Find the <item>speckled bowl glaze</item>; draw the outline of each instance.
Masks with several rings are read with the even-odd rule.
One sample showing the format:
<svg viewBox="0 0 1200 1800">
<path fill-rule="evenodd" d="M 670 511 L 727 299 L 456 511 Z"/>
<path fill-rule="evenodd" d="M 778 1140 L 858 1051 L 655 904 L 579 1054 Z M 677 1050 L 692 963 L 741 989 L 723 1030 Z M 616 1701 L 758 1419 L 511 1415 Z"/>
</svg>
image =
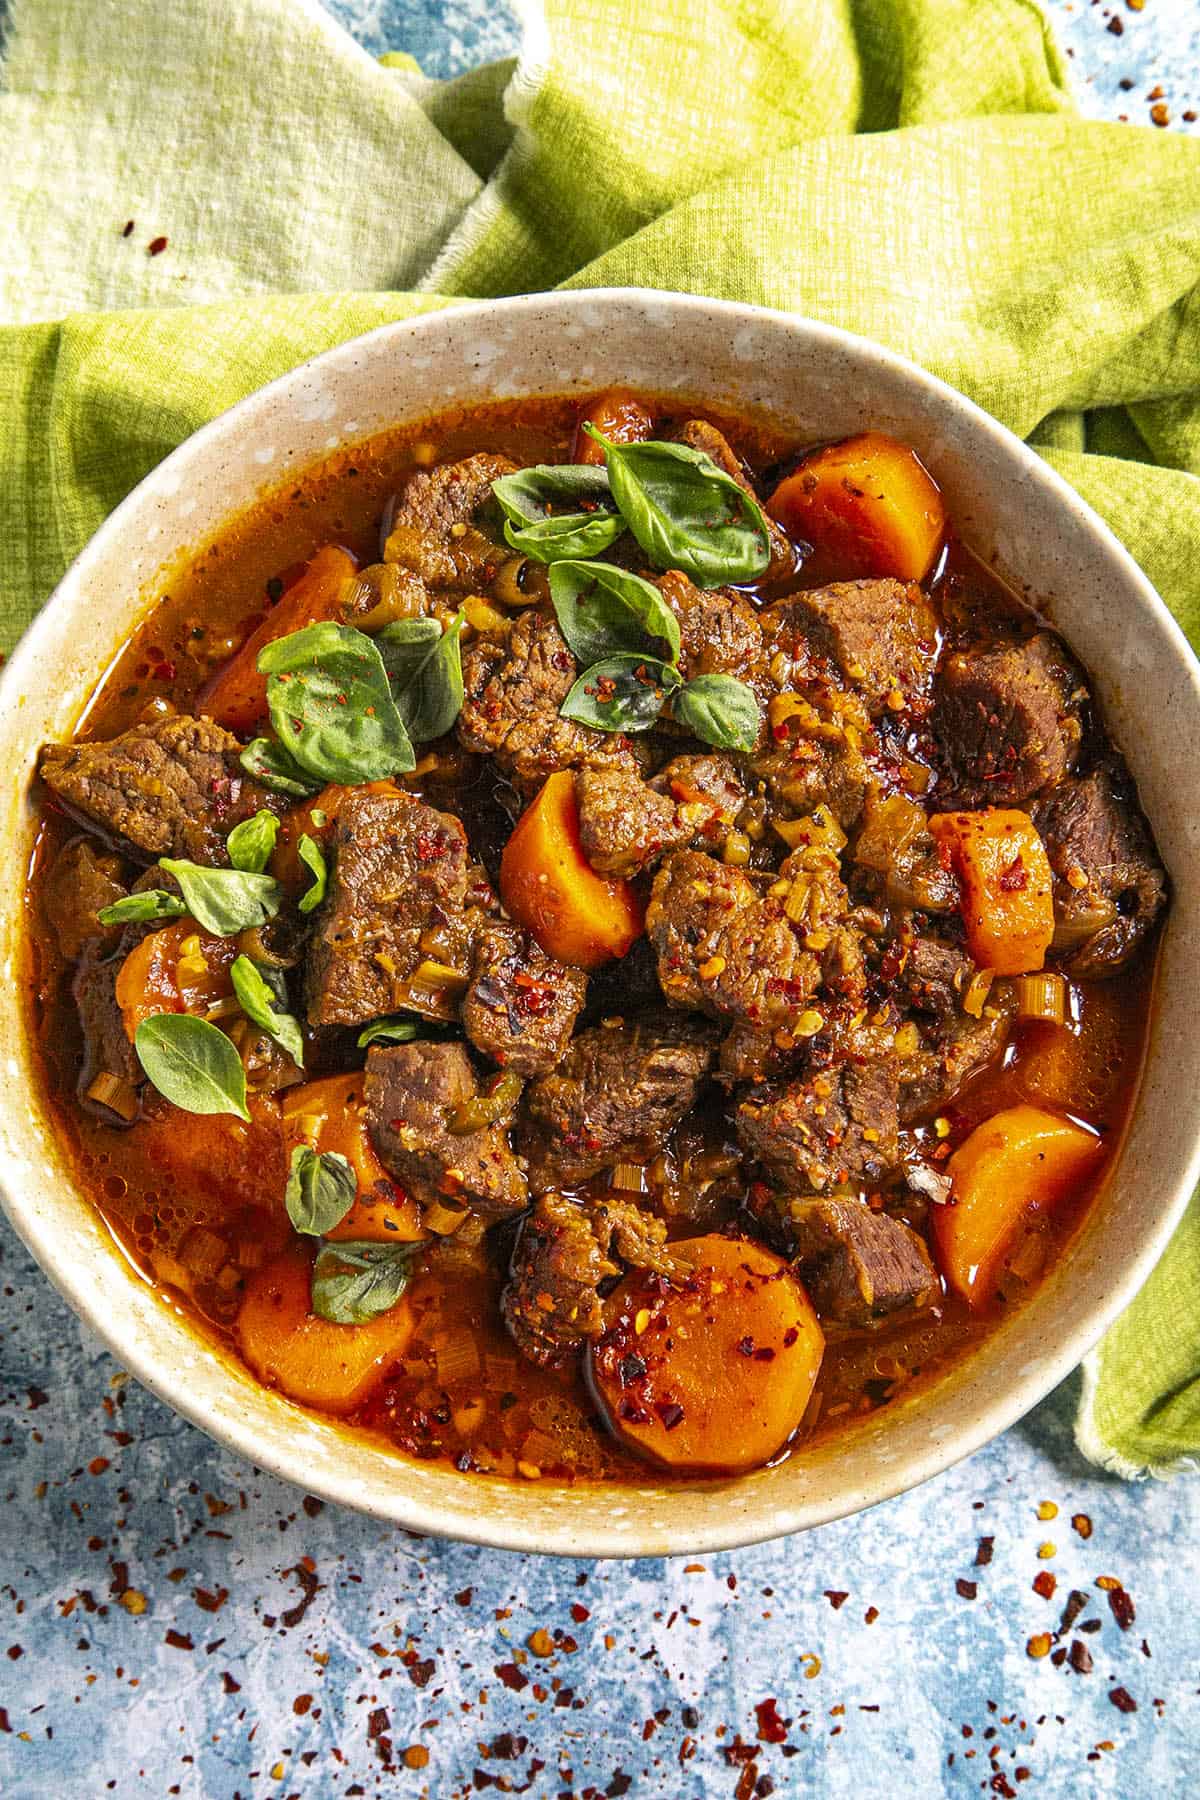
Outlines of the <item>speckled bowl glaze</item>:
<svg viewBox="0 0 1200 1800">
<path fill-rule="evenodd" d="M 1198 667 L 1161 601 L 1106 527 L 1038 457 L 964 398 L 901 359 L 838 330 L 779 313 L 665 293 L 615 290 L 559 294 L 465 306 L 383 328 L 322 355 L 245 400 L 183 444 L 119 507 L 75 563 L 13 657 L 0 686 L 0 763 L 9 773 L 0 842 L 10 875 L 0 906 L 0 1044 L 4 1073 L 0 1152 L 5 1207 L 22 1237 L 62 1294 L 123 1363 L 158 1396 L 242 1456 L 323 1497 L 414 1529 L 513 1549 L 630 1557 L 711 1550 L 773 1537 L 856 1511 L 930 1477 L 1013 1423 L 1076 1365 L 1149 1274 L 1196 1181 L 1200 1119 L 1194 1100 L 1200 1026 L 1194 995 L 1200 933 L 1194 746 L 1200 739 Z M 960 1368 L 905 1402 L 853 1425 L 837 1440 L 735 1481 L 562 1488 L 468 1475 L 400 1458 L 263 1390 L 236 1362 L 202 1340 L 120 1255 L 82 1193 L 38 1101 L 18 982 L 23 883 L 33 827 L 28 795 L 40 743 L 67 735 L 114 652 L 153 603 L 155 572 L 264 492 L 335 447 L 460 402 L 590 390 L 616 381 L 763 415 L 804 437 L 833 438 L 875 426 L 910 442 L 936 474 L 966 540 L 1043 609 L 1091 669 L 1112 731 L 1127 754 L 1175 886 L 1150 1053 L 1134 1121 L 1103 1194 L 1069 1252 L 1029 1303 Z"/>
</svg>

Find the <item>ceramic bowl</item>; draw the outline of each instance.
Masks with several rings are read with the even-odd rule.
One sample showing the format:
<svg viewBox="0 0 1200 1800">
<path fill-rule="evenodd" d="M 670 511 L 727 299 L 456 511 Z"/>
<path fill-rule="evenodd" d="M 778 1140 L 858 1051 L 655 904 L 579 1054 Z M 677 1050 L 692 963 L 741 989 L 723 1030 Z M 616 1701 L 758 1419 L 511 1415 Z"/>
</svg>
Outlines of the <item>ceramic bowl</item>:
<svg viewBox="0 0 1200 1800">
<path fill-rule="evenodd" d="M 463 306 L 385 327 L 319 356 L 245 400 L 184 443 L 123 502 L 74 564 L 12 658 L 0 688 L 0 766 L 7 770 L 0 848 L 11 877 L 0 900 L 0 1047 L 5 1075 L 0 1126 L 0 1167 L 8 1216 L 51 1280 L 120 1361 L 158 1396 L 240 1455 L 324 1498 L 421 1531 L 517 1549 L 592 1555 L 653 1555 L 713 1550 L 773 1537 L 854 1512 L 932 1476 L 1009 1426 L 1072 1370 L 1145 1279 L 1181 1213 L 1198 1172 L 1200 1019 L 1194 996 L 1200 949 L 1199 819 L 1193 801 L 1200 704 L 1197 665 L 1160 599 L 1103 523 L 1032 451 L 961 396 L 899 358 L 836 329 L 779 313 L 665 293 L 615 290 L 558 294 Z M 1091 670 L 1111 730 L 1128 757 L 1174 885 L 1148 1061 L 1132 1125 L 1103 1192 L 1076 1241 L 1032 1299 L 963 1364 L 923 1392 L 851 1426 L 836 1440 L 734 1481 L 561 1488 L 471 1475 L 394 1456 L 266 1391 L 165 1304 L 118 1252 L 75 1181 L 37 1096 L 17 977 L 23 889 L 33 818 L 28 796 L 40 744 L 67 737 L 110 658 L 153 603 L 155 571 L 328 449 L 461 402 L 591 390 L 617 382 L 765 416 L 802 437 L 830 439 L 875 426 L 912 444 L 937 477 L 966 541 L 1042 609 Z"/>
</svg>

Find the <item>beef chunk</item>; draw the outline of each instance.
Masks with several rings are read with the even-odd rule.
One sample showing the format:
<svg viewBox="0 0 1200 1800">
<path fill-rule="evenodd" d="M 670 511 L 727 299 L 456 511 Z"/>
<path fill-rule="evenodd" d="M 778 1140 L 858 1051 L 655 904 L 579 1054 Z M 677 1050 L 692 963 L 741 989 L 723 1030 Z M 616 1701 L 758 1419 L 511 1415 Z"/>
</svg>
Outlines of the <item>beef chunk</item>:
<svg viewBox="0 0 1200 1800">
<path fill-rule="evenodd" d="M 918 935 L 902 950 L 903 962 L 900 977 L 901 988 L 914 1008 L 922 1013 L 931 1013 L 940 1019 L 950 1019 L 961 1010 L 962 998 L 976 970 L 973 960 L 962 949 L 927 935 Z"/>
<path fill-rule="evenodd" d="M 947 656 L 939 675 L 933 721 L 953 796 L 962 806 L 1019 806 L 1068 774 L 1075 765 L 1082 736 L 1080 708 L 1087 695 L 1080 671 L 1058 638 L 1043 631 L 1024 642 L 988 646 Z"/>
<path fill-rule="evenodd" d="M 677 757 L 647 784 L 632 769 L 584 770 L 575 776 L 581 841 L 587 859 L 599 873 L 629 878 L 654 865 L 667 851 L 700 840 L 721 840 L 743 805 L 746 793 L 732 764 L 722 757 L 699 755 Z"/>
<path fill-rule="evenodd" d="M 788 817 L 808 817 L 820 806 L 827 807 L 838 824 L 847 831 L 857 824 L 869 792 L 869 770 L 863 751 L 864 735 L 852 726 L 849 730 L 822 719 L 819 730 L 792 728 L 751 761 L 754 774 L 765 783 L 777 810 Z"/>
<path fill-rule="evenodd" d="M 741 1145 L 789 1189 L 801 1192 L 822 1191 L 836 1186 L 875 1184 L 898 1161 L 898 1073 L 895 1059 L 859 1063 L 848 1061 L 777 1089 L 755 1089 L 737 1108 L 737 1129 Z"/>
<path fill-rule="evenodd" d="M 832 860 L 810 850 L 788 857 L 777 880 L 768 887 L 696 850 L 672 853 L 657 873 L 647 914 L 647 930 L 658 957 L 660 984 L 669 1002 L 773 1034 L 793 1033 L 823 986 L 831 1002 L 858 1003 L 863 995 L 863 967 L 857 933 L 846 924 L 847 896 Z"/>
<path fill-rule="evenodd" d="M 920 713 L 927 707 L 938 647 L 938 622 L 934 608 L 917 584 L 886 578 L 866 578 L 794 594 L 770 608 L 764 616 L 776 682 L 781 689 L 799 689 L 833 680 L 859 695 L 872 719 L 903 711 Z"/>
<path fill-rule="evenodd" d="M 1004 989 L 993 989 L 993 996 L 979 1019 L 959 1012 L 951 1018 L 926 1025 L 921 1034 L 921 1044 L 916 1053 L 901 1062 L 900 1119 L 905 1126 L 944 1107 L 972 1077 L 999 1055 L 1007 1040 L 1011 1025 L 1012 1003 Z"/>
<path fill-rule="evenodd" d="M 709 422 L 697 419 L 685 422 L 677 434 L 678 441 L 705 454 L 752 498 L 758 498 L 747 470 L 722 433 Z M 783 582 L 796 574 L 798 563 L 796 552 L 786 533 L 776 521 L 767 519 L 771 561 L 761 580 L 768 583 Z"/>
<path fill-rule="evenodd" d="M 554 1186 L 573 1187 L 623 1160 L 643 1162 L 658 1153 L 664 1135 L 691 1108 L 714 1056 L 713 1031 L 697 1020 L 645 1020 L 608 1023 L 584 1031 L 574 1039 L 559 1069 L 531 1084 L 526 1097 L 528 1116 L 520 1143 L 530 1163 L 530 1183 L 536 1193 Z"/>
<path fill-rule="evenodd" d="M 658 588 L 680 623 L 680 669 L 687 680 L 708 673 L 728 674 L 742 681 L 754 691 L 764 709 L 771 690 L 762 629 L 757 611 L 744 596 L 731 589 L 700 590 L 681 572 L 673 569 L 657 579 Z M 762 739 L 765 743 L 766 723 L 764 710 Z"/>
<path fill-rule="evenodd" d="M 46 746 L 41 752 L 40 773 L 47 786 L 65 802 L 151 857 L 176 856 L 209 865 L 227 864 L 225 841 L 234 826 L 263 807 L 278 811 L 284 802 L 245 775 L 238 761 L 240 746 L 232 735 L 208 719 L 179 715 L 144 723 L 107 742 Z"/>
<path fill-rule="evenodd" d="M 480 638 L 466 650 L 463 659 L 465 695 L 457 733 L 466 748 L 481 754 L 491 753 L 526 793 L 536 790 L 550 773 L 563 768 L 639 768 L 638 755 L 624 734 L 607 734 L 559 716 L 559 709 L 579 671 L 551 612 L 531 607 L 519 616 L 504 640 Z"/>
<path fill-rule="evenodd" d="M 480 1082 L 464 1049 L 458 1043 L 420 1041 L 391 1047 L 373 1046 L 368 1053 L 364 1085 L 365 1103 L 372 1142 L 389 1173 L 422 1203 L 448 1198 L 460 1200 L 485 1215 L 503 1216 L 520 1210 L 528 1203 L 528 1185 L 507 1139 L 516 1102 L 480 1129 L 456 1130 L 458 1110 L 481 1098 Z"/>
<path fill-rule="evenodd" d="M 897 1311 L 929 1304 L 937 1290 L 937 1279 L 924 1241 L 907 1225 L 856 1200 L 829 1198 L 789 1203 L 786 1210 L 786 1227 L 806 1285 L 819 1315 L 861 1327 Z"/>
<path fill-rule="evenodd" d="M 542 1074 L 553 1068 L 563 1055 L 587 993 L 587 975 L 581 970 L 566 967 L 546 955 L 529 935 L 502 921 L 493 922 L 477 935 L 474 947 L 471 981 L 462 1009 L 463 1028 L 473 1045 L 502 1066 L 523 1075 Z"/>
<path fill-rule="evenodd" d="M 81 836 L 67 843 L 55 859 L 43 889 L 43 905 L 46 917 L 58 940 L 63 956 L 68 960 L 77 959 L 86 944 L 95 939 L 114 941 L 121 927 L 105 928 L 98 923 L 97 913 L 126 895 L 122 859 L 103 852 L 95 842 Z"/>
<path fill-rule="evenodd" d="M 454 1017 L 457 999 L 411 983 L 422 961 L 443 962 L 452 953 L 465 982 L 466 946 L 461 913 L 468 883 L 468 845 L 461 822 L 396 790 L 379 791 L 364 787 L 351 790 L 339 810 L 333 834 L 334 864 L 328 897 L 320 912 L 306 969 L 308 1013 L 312 1025 L 357 1024 L 411 1006 L 432 1016 Z M 464 938 L 453 950 L 431 957 L 422 946 L 429 934 Z"/>
<path fill-rule="evenodd" d="M 523 1355 L 542 1367 L 563 1361 L 604 1328 L 599 1288 L 631 1265 L 668 1276 L 676 1272 L 677 1262 L 665 1251 L 666 1225 L 627 1201 L 613 1199 L 581 1203 L 551 1191 L 540 1198 L 521 1225 L 501 1303 L 506 1326 Z"/>
<path fill-rule="evenodd" d="M 142 929 L 124 935 L 115 953 L 106 954 L 104 945 L 95 939 L 85 945 L 71 984 L 83 1039 L 83 1052 L 77 1082 L 77 1095 L 83 1108 L 106 1124 L 120 1128 L 132 1123 L 137 1111 L 118 1110 L 88 1093 L 99 1076 L 111 1075 L 137 1091 L 145 1079 L 116 1000 L 116 982 L 127 950 L 143 935 Z"/>
<path fill-rule="evenodd" d="M 1167 900 L 1167 881 L 1124 766 L 1114 762 L 1098 767 L 1084 778 L 1063 780 L 1045 799 L 1034 815 L 1055 874 L 1054 897 L 1058 937 L 1069 944 L 1060 960 L 1074 976 L 1096 978 L 1111 974 L 1121 967 L 1149 933 Z"/>
<path fill-rule="evenodd" d="M 490 583 L 497 569 L 509 554 L 497 537 L 486 534 L 473 523 L 478 512 L 491 498 L 492 482 L 515 471 L 515 464 L 500 454 L 481 452 L 458 463 L 443 465 L 411 475 L 401 495 L 385 547 L 385 559 L 411 570 L 431 586 L 449 588 L 466 593 Z"/>
</svg>

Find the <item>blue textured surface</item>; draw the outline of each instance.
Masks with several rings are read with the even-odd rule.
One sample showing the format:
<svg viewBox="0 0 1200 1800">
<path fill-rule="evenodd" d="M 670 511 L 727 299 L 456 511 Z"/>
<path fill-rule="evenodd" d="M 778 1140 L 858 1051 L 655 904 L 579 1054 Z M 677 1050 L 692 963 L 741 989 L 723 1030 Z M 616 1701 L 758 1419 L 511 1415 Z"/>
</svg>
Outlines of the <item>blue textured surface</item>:
<svg viewBox="0 0 1200 1800">
<path fill-rule="evenodd" d="M 1167 1796 L 1193 1792 L 1200 1660 L 1195 1623 L 1200 1482 L 1131 1488 L 1096 1475 L 1072 1448 L 1073 1382 L 987 1450 L 913 1494 L 802 1538 L 694 1561 L 572 1565 L 419 1540 L 318 1504 L 241 1464 L 120 1375 L 4 1230 L 0 1236 L 0 1377 L 6 1457 L 0 1524 L 0 1792 L 9 1800 L 168 1794 L 207 1800 L 398 1793 L 444 1800 L 488 1790 L 550 1796 L 853 1796 L 1005 1794 Z M 1145 123 L 1159 85 L 1175 123 L 1200 104 L 1200 9 L 1195 0 L 1147 0 L 1144 11 L 1051 0 L 1087 111 Z M 512 15 L 487 0 L 334 0 L 333 9 L 371 50 L 410 49 L 430 74 L 447 75 L 515 46 Z M 1069 1589 L 1087 1593 L 1088 1606 L 1062 1644 L 1084 1643 L 1094 1662 L 1090 1674 L 1027 1656 L 1027 1639 L 1057 1626 Z M 1137 1618 L 1122 1630 L 1098 1577 L 1117 1577 L 1134 1599 Z M 789 1726 L 776 1744 L 769 1714 L 755 1709 L 770 1697 Z M 525 1648 L 538 1629 L 555 1641 L 546 1659 Z M 1050 1600 L 1032 1589 L 1047 1572 L 1058 1581 Z M 1119 1687 L 1138 1705 L 1126 1713 L 1108 1698 Z"/>
</svg>

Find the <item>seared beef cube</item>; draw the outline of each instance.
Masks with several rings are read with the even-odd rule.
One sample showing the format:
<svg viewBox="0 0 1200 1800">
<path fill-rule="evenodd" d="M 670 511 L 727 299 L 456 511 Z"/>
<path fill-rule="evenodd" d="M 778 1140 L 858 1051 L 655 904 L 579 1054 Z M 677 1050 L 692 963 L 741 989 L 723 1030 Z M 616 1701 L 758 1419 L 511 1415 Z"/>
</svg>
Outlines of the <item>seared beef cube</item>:
<svg viewBox="0 0 1200 1800">
<path fill-rule="evenodd" d="M 385 559 L 411 570 L 430 585 L 466 592 L 488 585 L 509 554 L 499 537 L 482 532 L 473 524 L 476 514 L 492 497 L 492 482 L 515 471 L 515 464 L 500 454 L 481 452 L 457 463 L 440 466 L 413 474 L 402 491 L 385 547 Z"/>
<path fill-rule="evenodd" d="M 1077 760 L 1082 734 L 1080 708 L 1087 695 L 1081 672 L 1059 639 L 1044 631 L 1023 642 L 991 645 L 947 656 L 939 675 L 932 725 L 947 769 L 948 789 L 961 806 L 1019 806 L 1069 774 Z"/>
<path fill-rule="evenodd" d="M 937 1293 L 937 1279 L 924 1241 L 909 1226 L 854 1199 L 824 1198 L 787 1203 L 783 1220 L 805 1283 L 819 1315 L 862 1327 L 894 1312 L 928 1305 Z"/>
<path fill-rule="evenodd" d="M 498 920 L 479 932 L 474 947 L 471 982 L 461 1010 L 464 1029 L 473 1045 L 503 1067 L 524 1075 L 541 1074 L 555 1067 L 563 1055 L 587 993 L 587 976 L 582 970 L 566 967 L 544 953 L 530 935 Z"/>
<path fill-rule="evenodd" d="M 712 1028 L 690 1018 L 607 1023 L 584 1031 L 575 1038 L 558 1070 L 532 1083 L 526 1093 L 527 1118 L 520 1145 L 529 1161 L 530 1184 L 536 1193 L 556 1186 L 573 1187 L 622 1161 L 645 1162 L 660 1152 L 665 1134 L 693 1105 L 715 1054 Z"/>
<path fill-rule="evenodd" d="M 851 728 L 838 735 L 806 735 L 802 730 L 786 736 L 755 757 L 750 765 L 755 775 L 766 784 L 776 808 L 789 817 L 807 817 L 824 805 L 843 829 L 850 830 L 859 819 L 867 797 L 870 773 L 862 750 L 863 734 Z"/>
<path fill-rule="evenodd" d="M 528 1203 L 528 1185 L 507 1139 L 519 1094 L 498 1107 L 482 1088 L 466 1051 L 458 1043 L 418 1041 L 391 1047 L 373 1046 L 367 1055 L 364 1094 L 370 1134 L 379 1157 L 395 1180 L 423 1204 L 451 1198 L 487 1215 L 503 1216 L 520 1210 Z M 484 1124 L 472 1125 L 472 1120 L 481 1110 L 493 1115 Z"/>
<path fill-rule="evenodd" d="M 606 1200 L 581 1203 L 551 1191 L 540 1198 L 521 1225 L 500 1307 L 507 1327 L 522 1354 L 541 1367 L 562 1362 L 603 1329 L 600 1287 L 630 1265 L 670 1276 L 679 1267 L 665 1249 L 666 1225 L 625 1200 Z"/>
<path fill-rule="evenodd" d="M 465 695 L 457 732 L 466 749 L 492 755 L 526 793 L 536 790 L 550 773 L 562 769 L 639 767 L 638 755 L 624 734 L 608 734 L 559 716 L 559 709 L 579 672 L 552 613 L 533 607 L 523 612 L 503 639 L 480 638 L 468 648 L 463 657 Z"/>
<path fill-rule="evenodd" d="M 995 990 L 980 1019 L 959 1012 L 952 1019 L 925 1026 L 918 1051 L 900 1062 L 900 1120 L 904 1126 L 932 1114 L 950 1102 L 967 1081 L 1000 1055 L 1011 1029 L 1012 1004 L 1004 990 Z"/>
<path fill-rule="evenodd" d="M 654 865 L 667 851 L 701 839 L 722 839 L 743 805 L 746 795 L 732 764 L 722 757 L 696 755 L 675 758 L 648 784 L 630 769 L 584 770 L 575 776 L 581 844 L 590 864 L 600 873 L 628 878 Z"/>
<path fill-rule="evenodd" d="M 646 928 L 658 956 L 660 983 L 668 1001 L 765 1032 L 813 1034 L 821 1022 L 803 1019 L 823 986 L 831 1001 L 859 1003 L 863 990 L 862 956 L 857 932 L 846 924 L 847 896 L 832 861 L 811 850 L 788 857 L 778 880 L 765 889 L 744 872 L 693 850 L 670 855 L 655 877 Z"/>
<path fill-rule="evenodd" d="M 1065 780 L 1051 791 L 1034 816 L 1055 874 L 1054 897 L 1058 941 L 1065 940 L 1069 946 L 1061 961 L 1071 974 L 1087 978 L 1101 978 L 1121 968 L 1153 927 L 1167 899 L 1167 881 L 1123 764 L 1112 763 L 1097 768 L 1084 778 Z"/>
<path fill-rule="evenodd" d="M 918 935 L 903 952 L 903 964 L 900 976 L 901 986 L 911 1005 L 920 1012 L 933 1014 L 941 1019 L 948 1019 L 960 1012 L 963 997 L 972 978 L 977 971 L 972 958 L 962 949 L 930 936 Z"/>
<path fill-rule="evenodd" d="M 682 425 L 677 434 L 678 441 L 705 454 L 752 498 L 758 498 L 747 470 L 722 433 L 708 421 L 692 420 Z M 782 582 L 795 574 L 798 560 L 790 539 L 778 522 L 768 518 L 767 522 L 770 551 L 770 562 L 761 580 L 765 582 Z"/>
<path fill-rule="evenodd" d="M 744 1150 L 763 1164 L 779 1181 L 793 1191 L 807 1192 L 848 1185 L 873 1185 L 898 1161 L 898 1078 L 896 1061 L 888 1059 L 861 1063 L 850 1062 L 821 1071 L 779 1089 L 755 1089 L 737 1108 L 737 1131 Z"/>
<path fill-rule="evenodd" d="M 468 885 L 468 844 L 461 822 L 397 791 L 380 793 L 365 787 L 350 790 L 337 815 L 333 836 L 334 862 L 328 897 L 320 912 L 306 969 L 308 1014 L 312 1025 L 359 1024 L 409 1006 L 435 1017 L 453 1018 L 468 974 L 461 912 Z M 462 936 L 454 953 L 463 959 L 457 970 L 421 947 L 425 934 Z M 442 965 L 448 969 L 447 987 L 438 987 L 437 972 Z M 425 962 L 429 980 L 412 981 Z"/>
<path fill-rule="evenodd" d="M 83 1053 L 77 1081 L 77 1095 L 83 1108 L 104 1123 L 120 1128 L 130 1125 L 137 1114 L 136 1092 L 145 1080 L 116 999 L 116 983 L 126 953 L 144 934 L 144 928 L 124 933 L 115 953 L 105 953 L 105 946 L 96 940 L 86 944 L 71 983 L 83 1040 Z M 102 1076 L 123 1084 L 120 1089 L 101 1082 L 94 1096 L 90 1091 Z"/>
<path fill-rule="evenodd" d="M 748 685 L 758 697 L 763 716 L 762 742 L 766 731 L 765 705 L 771 691 L 766 661 L 763 633 L 756 608 L 741 594 L 729 589 L 700 590 L 680 571 L 672 570 L 659 577 L 656 584 L 679 622 L 681 639 L 680 668 L 686 680 L 708 673 L 728 674 Z"/>
<path fill-rule="evenodd" d="M 716 1077 L 726 1086 L 763 1081 L 781 1074 L 795 1058 L 792 1050 L 782 1050 L 777 1046 L 772 1032 L 745 1021 L 737 1021 L 721 1041 Z"/>
<path fill-rule="evenodd" d="M 834 679 L 859 696 L 873 719 L 898 712 L 919 713 L 926 709 L 938 648 L 938 621 L 934 608 L 917 584 L 886 578 L 867 578 L 797 593 L 771 607 L 764 618 L 772 653 L 772 672 L 779 689 L 800 689 Z"/>
<path fill-rule="evenodd" d="M 114 941 L 121 927 L 104 928 L 98 921 L 98 912 L 127 895 L 122 859 L 104 852 L 95 842 L 83 837 L 73 839 L 60 851 L 48 875 L 43 890 L 43 908 L 65 959 L 74 961 L 88 943 L 96 939 Z"/>
<path fill-rule="evenodd" d="M 47 786 L 65 802 L 151 857 L 175 856 L 210 865 L 227 864 L 226 839 L 233 827 L 263 807 L 278 811 L 284 802 L 245 775 L 239 764 L 240 745 L 232 735 L 210 720 L 179 714 L 137 725 L 111 741 L 47 746 L 41 751 L 40 773 Z"/>
</svg>

